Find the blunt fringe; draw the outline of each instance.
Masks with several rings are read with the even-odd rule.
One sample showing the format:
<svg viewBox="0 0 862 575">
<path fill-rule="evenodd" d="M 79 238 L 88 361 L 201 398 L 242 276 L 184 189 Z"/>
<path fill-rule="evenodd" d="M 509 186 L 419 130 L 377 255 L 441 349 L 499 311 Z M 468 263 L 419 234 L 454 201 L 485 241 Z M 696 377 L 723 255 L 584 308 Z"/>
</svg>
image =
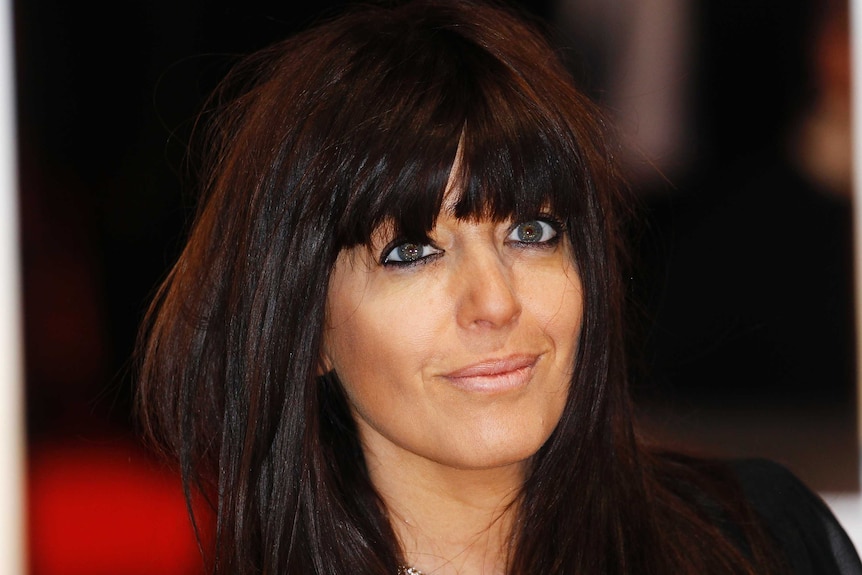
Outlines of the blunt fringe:
<svg viewBox="0 0 862 575">
<path fill-rule="evenodd" d="M 337 376 L 319 376 L 319 355 L 330 271 L 341 249 L 369 244 L 375 229 L 388 224 L 407 239 L 420 242 L 433 229 L 456 158 L 459 198 L 454 211 L 458 218 L 523 219 L 549 210 L 565 223 L 584 290 L 584 322 L 565 414 L 549 440 L 534 457 L 520 498 L 509 560 L 509 574 L 638 573 L 771 573 L 769 548 L 756 528 L 745 529 L 742 547 L 696 504 L 690 492 L 714 494 L 724 518 L 743 526 L 755 523 L 739 497 L 678 459 L 655 453 L 638 440 L 629 401 L 623 337 L 623 240 L 627 206 L 609 131 L 599 111 L 579 92 L 542 30 L 509 8 L 475 1 L 420 0 L 386 7 L 362 6 L 241 60 L 206 106 L 202 139 L 209 148 L 198 211 L 185 248 L 155 297 L 141 332 L 138 407 L 147 437 L 180 465 L 190 501 L 200 497 L 215 517 L 212 529 L 200 529 L 208 570 L 215 574 L 395 574 L 403 557 L 380 499 L 370 481 L 354 424 Z"/>
</svg>

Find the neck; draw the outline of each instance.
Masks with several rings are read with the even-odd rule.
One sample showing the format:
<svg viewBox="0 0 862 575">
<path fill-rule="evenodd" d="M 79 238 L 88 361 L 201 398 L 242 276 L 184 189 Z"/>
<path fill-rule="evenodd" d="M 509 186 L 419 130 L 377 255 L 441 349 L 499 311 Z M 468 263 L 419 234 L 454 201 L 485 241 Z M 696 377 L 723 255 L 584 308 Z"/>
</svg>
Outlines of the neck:
<svg viewBox="0 0 862 575">
<path fill-rule="evenodd" d="M 393 528 L 405 554 L 407 566 L 436 575 L 502 575 L 505 569 L 517 496 L 523 481 L 523 462 L 493 469 L 472 470 L 454 469 L 420 458 L 391 457 L 392 454 L 371 453 L 365 450 L 372 481 L 386 505 Z"/>
</svg>

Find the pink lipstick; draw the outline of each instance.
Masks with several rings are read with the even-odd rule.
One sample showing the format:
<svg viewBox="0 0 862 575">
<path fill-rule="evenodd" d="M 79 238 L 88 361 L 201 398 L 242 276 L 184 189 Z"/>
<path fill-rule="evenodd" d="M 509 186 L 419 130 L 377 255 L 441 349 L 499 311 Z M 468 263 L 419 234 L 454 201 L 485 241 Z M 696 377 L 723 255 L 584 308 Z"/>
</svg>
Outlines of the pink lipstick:
<svg viewBox="0 0 862 575">
<path fill-rule="evenodd" d="M 504 358 L 484 360 L 456 370 L 443 376 L 455 386 L 464 390 L 485 393 L 497 393 L 512 390 L 525 386 L 530 380 L 533 374 L 533 369 L 538 360 L 539 356 L 533 355 L 515 355 Z"/>
</svg>

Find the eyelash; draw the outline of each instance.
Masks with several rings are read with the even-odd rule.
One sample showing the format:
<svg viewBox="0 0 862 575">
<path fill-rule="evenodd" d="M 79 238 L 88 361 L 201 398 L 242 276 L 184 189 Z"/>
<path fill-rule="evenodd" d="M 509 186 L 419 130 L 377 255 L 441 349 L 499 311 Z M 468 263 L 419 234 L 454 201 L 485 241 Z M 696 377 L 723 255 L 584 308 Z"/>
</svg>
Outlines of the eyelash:
<svg viewBox="0 0 862 575">
<path fill-rule="evenodd" d="M 384 249 L 380 259 L 381 266 L 404 267 L 404 268 L 427 263 L 443 253 L 443 251 L 435 247 L 429 243 L 426 244 L 406 241 L 399 239 L 389 243 Z M 401 259 L 396 260 L 390 258 L 401 248 L 405 248 L 409 246 L 420 250 L 419 256 L 414 259 L 405 260 Z M 434 251 L 426 253 L 429 249 Z"/>
<path fill-rule="evenodd" d="M 541 249 L 554 247 L 559 243 L 563 229 L 562 223 L 549 216 L 542 216 L 534 219 L 518 222 L 511 227 L 506 236 L 506 241 L 514 244 L 523 249 Z M 430 243 L 419 243 L 408 241 L 401 238 L 389 243 L 382 251 L 380 259 L 380 265 L 391 267 L 406 268 L 429 263 L 444 253 L 444 252 Z M 525 241 L 521 239 L 510 238 L 521 227 L 535 222 L 539 224 L 543 236 L 547 233 L 555 234 L 549 238 L 536 241 Z M 407 260 L 399 259 L 392 259 L 393 254 L 400 248 L 409 247 L 421 250 L 420 254 L 414 259 Z M 430 249 L 430 253 L 425 253 Z"/>
<path fill-rule="evenodd" d="M 563 229 L 561 222 L 548 216 L 543 216 L 531 220 L 527 220 L 516 223 L 511 227 L 506 239 L 524 248 L 547 248 L 555 246 L 559 243 Z M 543 235 L 546 233 L 554 233 L 550 238 L 533 241 L 526 241 L 522 239 L 511 238 L 518 229 L 525 225 L 534 223 L 538 223 Z"/>
</svg>

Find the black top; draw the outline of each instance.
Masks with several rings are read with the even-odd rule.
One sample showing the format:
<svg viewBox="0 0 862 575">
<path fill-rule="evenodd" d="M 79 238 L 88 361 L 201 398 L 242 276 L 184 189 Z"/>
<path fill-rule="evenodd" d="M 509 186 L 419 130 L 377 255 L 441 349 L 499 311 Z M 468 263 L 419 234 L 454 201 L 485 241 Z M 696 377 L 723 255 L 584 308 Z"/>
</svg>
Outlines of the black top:
<svg viewBox="0 0 862 575">
<path fill-rule="evenodd" d="M 784 467 L 768 460 L 753 459 L 735 462 L 732 466 L 753 509 L 763 520 L 769 534 L 784 553 L 792 573 L 799 575 L 862 575 L 862 564 L 852 543 L 846 533 L 824 501 Z"/>
</svg>

